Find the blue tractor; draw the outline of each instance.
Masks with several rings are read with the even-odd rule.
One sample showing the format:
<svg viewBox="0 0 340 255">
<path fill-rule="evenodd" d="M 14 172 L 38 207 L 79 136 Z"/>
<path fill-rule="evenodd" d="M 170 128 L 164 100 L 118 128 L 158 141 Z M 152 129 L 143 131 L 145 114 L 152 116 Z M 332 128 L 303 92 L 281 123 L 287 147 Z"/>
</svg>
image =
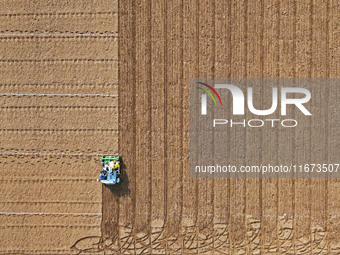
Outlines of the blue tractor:
<svg viewBox="0 0 340 255">
<path fill-rule="evenodd" d="M 102 170 L 99 177 L 98 181 L 101 181 L 103 184 L 108 185 L 114 185 L 120 183 L 120 158 L 118 155 L 117 157 L 113 156 L 105 156 L 100 158 L 102 165 Z"/>
</svg>

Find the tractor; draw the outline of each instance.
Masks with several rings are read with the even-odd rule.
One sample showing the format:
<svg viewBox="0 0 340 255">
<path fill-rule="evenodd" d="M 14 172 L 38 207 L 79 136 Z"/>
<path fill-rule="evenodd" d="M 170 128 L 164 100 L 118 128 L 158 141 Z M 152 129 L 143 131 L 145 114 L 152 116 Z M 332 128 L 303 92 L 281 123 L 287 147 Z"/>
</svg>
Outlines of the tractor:
<svg viewBox="0 0 340 255">
<path fill-rule="evenodd" d="M 100 158 L 100 160 L 102 165 L 102 169 L 100 173 L 99 178 L 97 181 L 101 181 L 103 184 L 108 185 L 114 185 L 120 183 L 120 157 L 118 156 L 104 156 Z"/>
</svg>

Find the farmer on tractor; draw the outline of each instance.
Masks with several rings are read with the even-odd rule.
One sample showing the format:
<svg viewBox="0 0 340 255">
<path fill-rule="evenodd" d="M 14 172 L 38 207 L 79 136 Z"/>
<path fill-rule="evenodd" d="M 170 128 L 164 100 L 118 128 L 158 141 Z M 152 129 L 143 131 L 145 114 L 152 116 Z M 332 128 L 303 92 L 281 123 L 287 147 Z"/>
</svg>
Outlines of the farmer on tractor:
<svg viewBox="0 0 340 255">
<path fill-rule="evenodd" d="M 120 181 L 119 175 L 120 177 L 120 157 L 109 156 L 105 156 L 100 158 L 100 159 L 102 163 L 102 169 L 100 173 L 99 178 L 97 181 L 101 181 L 104 184 L 109 185 L 113 185 L 121 182 Z"/>
</svg>

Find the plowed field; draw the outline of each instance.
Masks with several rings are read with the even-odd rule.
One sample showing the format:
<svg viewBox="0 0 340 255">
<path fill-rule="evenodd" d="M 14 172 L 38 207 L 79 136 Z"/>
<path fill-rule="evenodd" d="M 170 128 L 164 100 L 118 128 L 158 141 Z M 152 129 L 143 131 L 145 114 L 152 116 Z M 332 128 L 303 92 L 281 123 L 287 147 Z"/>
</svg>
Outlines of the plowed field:
<svg viewBox="0 0 340 255">
<path fill-rule="evenodd" d="M 159 1 L 113 0 L 87 1 L 10 1 L 0 0 L 0 93 L 15 93 L 0 96 L 0 130 L 1 134 L 0 169 L 1 180 L 0 193 L 0 254 L 271 254 L 340 254 L 340 201 L 338 195 L 340 184 L 337 179 L 190 179 L 190 128 L 189 87 L 191 78 L 258 78 L 265 77 L 288 78 L 339 78 L 339 4 L 336 0 L 298 1 L 265 0 L 261 1 L 197 1 Z M 311 121 L 302 121 L 303 132 L 295 130 L 251 133 L 244 129 L 229 129 L 228 134 L 232 153 L 225 156 L 241 164 L 246 156 L 252 160 L 247 164 L 258 164 L 267 160 L 272 151 L 277 151 L 277 163 L 291 159 L 321 162 L 339 155 L 339 128 L 331 129 L 325 124 Z M 122 157 L 122 183 L 111 188 L 103 187 L 95 181 L 99 170 L 99 155 L 118 152 Z M 330 118 L 338 118 L 338 89 L 330 89 L 323 94 L 313 91 L 314 98 L 323 102 L 323 109 Z M 298 140 L 307 137 L 308 146 L 319 146 L 319 150 L 306 151 Z M 314 135 L 324 129 L 321 138 Z M 288 146 L 279 146 L 288 139 Z"/>
</svg>

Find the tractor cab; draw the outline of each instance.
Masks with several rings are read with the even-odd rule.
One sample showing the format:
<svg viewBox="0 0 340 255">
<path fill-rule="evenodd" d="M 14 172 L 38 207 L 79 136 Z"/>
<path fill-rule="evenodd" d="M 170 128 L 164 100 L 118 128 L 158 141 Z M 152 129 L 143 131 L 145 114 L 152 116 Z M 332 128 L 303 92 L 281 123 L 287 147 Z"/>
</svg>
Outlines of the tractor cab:
<svg viewBox="0 0 340 255">
<path fill-rule="evenodd" d="M 108 185 L 112 185 L 120 183 L 120 158 L 118 155 L 117 157 L 113 156 L 105 156 L 100 158 L 102 167 L 102 169 L 100 173 L 99 178 L 97 181 L 101 181 L 103 184 Z"/>
</svg>

